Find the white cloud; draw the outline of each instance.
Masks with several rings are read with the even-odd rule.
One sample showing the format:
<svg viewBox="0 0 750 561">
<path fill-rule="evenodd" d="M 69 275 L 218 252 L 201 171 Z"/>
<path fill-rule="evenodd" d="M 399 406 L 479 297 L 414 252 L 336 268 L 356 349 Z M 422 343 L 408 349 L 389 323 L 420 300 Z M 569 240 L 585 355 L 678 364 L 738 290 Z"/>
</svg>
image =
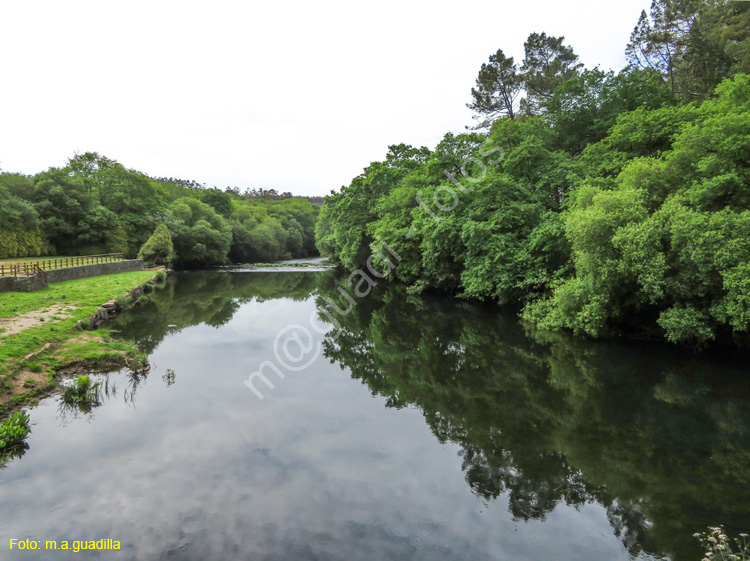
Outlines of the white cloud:
<svg viewBox="0 0 750 561">
<path fill-rule="evenodd" d="M 369 4 L 336 1 L 256 3 L 238 2 L 45 2 L 5 2 L 0 8 L 3 84 L 0 90 L 0 165 L 4 170 L 36 173 L 51 165 L 62 165 L 76 151 L 97 151 L 150 175 L 188 178 L 216 186 L 264 187 L 304 194 L 322 194 L 346 184 L 370 162 L 382 158 L 388 144 L 402 142 L 433 147 L 446 131 L 460 132 L 472 120 L 465 106 L 479 66 L 499 47 L 521 60 L 524 40 L 534 30 L 565 36 L 587 66 L 618 69 L 624 65 L 624 46 L 647 0 L 502 2 L 387 1 Z"/>
</svg>

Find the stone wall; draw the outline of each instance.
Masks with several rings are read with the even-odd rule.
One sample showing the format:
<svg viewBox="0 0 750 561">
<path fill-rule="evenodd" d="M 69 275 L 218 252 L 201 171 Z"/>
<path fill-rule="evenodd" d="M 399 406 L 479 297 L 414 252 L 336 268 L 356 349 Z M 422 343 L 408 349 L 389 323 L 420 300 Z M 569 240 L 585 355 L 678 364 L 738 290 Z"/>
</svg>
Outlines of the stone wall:
<svg viewBox="0 0 750 561">
<path fill-rule="evenodd" d="M 54 283 L 91 277 L 95 276 L 143 270 L 143 260 L 131 260 L 107 263 L 93 264 L 47 271 L 48 283 Z"/>
<path fill-rule="evenodd" d="M 15 290 L 16 282 L 15 277 L 0 277 L 0 292 L 12 291 Z"/>
<path fill-rule="evenodd" d="M 47 278 L 49 283 L 54 283 L 96 276 L 143 270 L 143 260 L 129 260 L 123 261 L 79 266 L 47 271 Z M 36 276 L 30 277 L 0 277 L 0 292 L 12 291 L 21 292 L 29 292 L 46 288 L 46 284 Z"/>
<path fill-rule="evenodd" d="M 29 277 L 0 277 L 0 292 L 31 292 L 42 289 L 47 287 L 47 284 L 41 279 L 35 276 Z"/>
</svg>

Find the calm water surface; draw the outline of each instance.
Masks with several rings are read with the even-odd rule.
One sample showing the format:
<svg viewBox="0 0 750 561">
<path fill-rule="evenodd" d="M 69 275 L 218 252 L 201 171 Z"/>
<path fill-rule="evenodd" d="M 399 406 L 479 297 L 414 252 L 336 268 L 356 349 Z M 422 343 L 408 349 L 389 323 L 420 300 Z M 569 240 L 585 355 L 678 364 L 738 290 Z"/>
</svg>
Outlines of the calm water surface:
<svg viewBox="0 0 750 561">
<path fill-rule="evenodd" d="M 122 337 L 138 341 L 154 366 L 149 374 L 111 373 L 101 403 L 87 414 L 49 398 L 31 412 L 33 428 L 27 453 L 0 472 L 0 559 L 340 560 L 551 560 L 700 559 L 691 533 L 721 522 L 734 532 L 750 530 L 750 416 L 747 362 L 740 357 L 692 358 L 662 345 L 598 344 L 556 335 L 530 332 L 492 310 L 448 299 L 410 296 L 398 287 L 378 288 L 346 315 L 334 315 L 337 325 L 310 322 L 331 299 L 343 309 L 347 303 L 336 290 L 342 281 L 334 272 L 219 272 L 182 273 L 114 323 Z M 277 334 L 292 324 L 305 327 L 313 342 L 297 327 L 298 341 L 311 349 L 312 364 L 281 379 L 267 370 L 273 389 L 256 384 L 265 397 L 261 400 L 242 383 L 264 361 L 278 362 L 273 351 Z M 117 539 L 124 548 L 118 552 L 7 552 L 8 538 L 47 540 Z"/>
</svg>

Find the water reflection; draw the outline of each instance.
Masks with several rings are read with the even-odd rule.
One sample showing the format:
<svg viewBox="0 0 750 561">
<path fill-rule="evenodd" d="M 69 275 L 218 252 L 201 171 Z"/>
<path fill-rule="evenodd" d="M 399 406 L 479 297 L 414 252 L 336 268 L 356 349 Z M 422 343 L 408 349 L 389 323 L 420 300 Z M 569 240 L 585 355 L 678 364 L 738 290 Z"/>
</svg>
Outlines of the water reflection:
<svg viewBox="0 0 750 561">
<path fill-rule="evenodd" d="M 131 310 L 114 322 L 114 329 L 119 331 L 122 338 L 137 341 L 143 351 L 150 354 L 167 335 L 176 333 L 188 327 L 204 324 L 218 328 L 229 322 L 240 307 L 253 300 L 260 302 L 278 298 L 288 298 L 299 302 L 310 297 L 317 285 L 319 275 L 307 273 L 265 273 L 197 272 L 177 275 L 171 278 L 164 289 L 155 291 Z"/>
<path fill-rule="evenodd" d="M 692 558 L 697 550 L 690 534 L 722 521 L 739 532 L 750 527 L 750 416 L 746 370 L 733 361 L 680 356 L 676 351 L 659 346 L 597 344 L 556 334 L 528 331 L 496 313 L 439 299 L 411 297 L 394 286 L 358 305 L 325 340 L 326 355 L 394 407 L 417 405 L 437 439 L 459 443 L 463 449 L 463 467 L 468 485 L 486 501 L 507 493 L 511 513 L 518 519 L 544 519 L 560 503 L 577 506 L 594 501 L 606 507 L 612 527 L 633 556 L 643 551 L 656 555 L 670 552 L 681 558 Z"/>
<path fill-rule="evenodd" d="M 384 399 L 388 408 L 416 407 L 439 442 L 459 444 L 466 483 L 477 496 L 489 503 L 504 497 L 515 520 L 546 520 L 560 504 L 581 507 L 589 503 L 604 506 L 611 527 L 631 554 L 670 555 L 677 559 L 698 558 L 692 533 L 721 522 L 734 532 L 750 529 L 750 410 L 745 362 L 727 358 L 682 356 L 676 350 L 657 345 L 601 344 L 526 329 L 491 310 L 446 299 L 410 296 L 398 287 L 387 287 L 363 299 L 324 339 L 325 356 Z M 332 273 L 193 273 L 179 276 L 116 322 L 122 336 L 136 341 L 151 354 L 167 336 L 194 325 L 224 326 L 243 304 L 285 298 L 301 302 L 313 296 L 321 309 L 327 297 L 337 301 L 340 280 Z"/>
</svg>

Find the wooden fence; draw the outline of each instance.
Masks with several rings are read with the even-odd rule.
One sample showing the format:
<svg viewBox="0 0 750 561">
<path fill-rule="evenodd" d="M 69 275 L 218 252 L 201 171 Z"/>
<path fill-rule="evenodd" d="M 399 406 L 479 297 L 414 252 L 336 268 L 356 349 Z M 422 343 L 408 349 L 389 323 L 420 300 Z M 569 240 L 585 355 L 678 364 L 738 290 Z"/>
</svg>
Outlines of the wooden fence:
<svg viewBox="0 0 750 561">
<path fill-rule="evenodd" d="M 42 277 L 46 276 L 45 271 L 49 270 L 93 264 L 114 262 L 124 260 L 123 254 L 91 255 L 87 256 L 69 257 L 21 262 L 17 263 L 4 263 L 0 262 L 0 277 L 9 276 L 17 276 L 22 275 L 29 276 L 36 275 Z"/>
</svg>

